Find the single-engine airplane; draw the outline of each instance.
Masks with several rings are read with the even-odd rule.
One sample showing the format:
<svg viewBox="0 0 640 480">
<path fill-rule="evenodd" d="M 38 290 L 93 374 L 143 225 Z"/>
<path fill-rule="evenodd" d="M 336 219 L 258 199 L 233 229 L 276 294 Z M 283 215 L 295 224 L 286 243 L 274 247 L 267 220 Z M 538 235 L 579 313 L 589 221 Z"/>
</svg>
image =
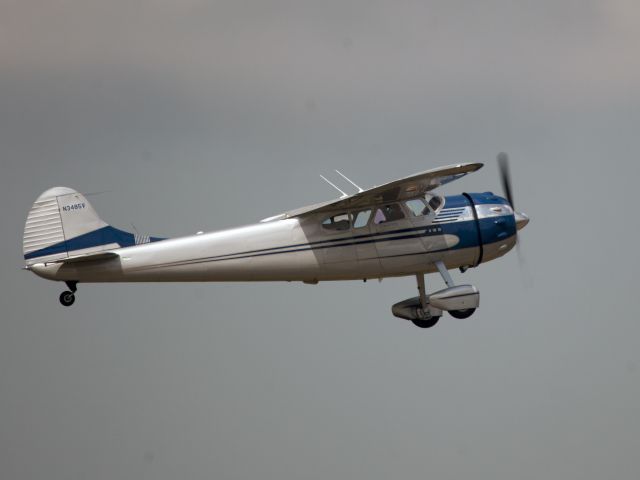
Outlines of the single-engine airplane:
<svg viewBox="0 0 640 480">
<path fill-rule="evenodd" d="M 334 185 L 342 194 L 340 198 L 275 215 L 253 225 L 169 239 L 133 234 L 113 227 L 101 220 L 84 195 L 70 188 L 54 187 L 41 194 L 28 213 L 23 240 L 25 268 L 46 279 L 65 282 L 69 289 L 59 296 L 62 306 L 74 304 L 78 283 L 109 282 L 300 281 L 311 284 L 332 280 L 359 280 L 416 275 L 419 295 L 392 305 L 392 313 L 422 328 L 434 327 L 445 310 L 455 318 L 468 318 L 479 305 L 479 291 L 474 285 L 455 285 L 448 270 L 458 268 L 461 272 L 504 255 L 516 245 L 518 231 L 530 221 L 526 215 L 514 210 L 507 156 L 501 153 L 498 157 L 505 198 L 490 193 L 466 193 L 444 197 L 433 190 L 479 169 L 483 163 L 467 163 L 436 168 L 365 190 L 338 172 L 359 191 L 349 196 Z M 439 272 L 448 287 L 430 294 L 426 293 L 425 274 Z"/>
</svg>

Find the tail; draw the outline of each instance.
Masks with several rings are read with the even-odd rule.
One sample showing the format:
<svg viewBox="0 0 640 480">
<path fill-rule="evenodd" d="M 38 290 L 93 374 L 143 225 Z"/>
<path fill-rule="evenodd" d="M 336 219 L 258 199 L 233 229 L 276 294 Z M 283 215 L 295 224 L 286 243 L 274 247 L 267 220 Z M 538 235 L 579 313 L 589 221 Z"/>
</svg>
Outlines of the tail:
<svg viewBox="0 0 640 480">
<path fill-rule="evenodd" d="M 28 214 L 23 237 L 23 252 L 27 265 L 38 263 L 64 260 L 70 257 L 93 254 L 117 248 L 126 247 L 164 239 L 156 237 L 140 236 L 114 228 L 101 220 L 84 195 L 72 189 L 64 187 L 54 187 L 41 194 L 31 208 Z"/>
</svg>

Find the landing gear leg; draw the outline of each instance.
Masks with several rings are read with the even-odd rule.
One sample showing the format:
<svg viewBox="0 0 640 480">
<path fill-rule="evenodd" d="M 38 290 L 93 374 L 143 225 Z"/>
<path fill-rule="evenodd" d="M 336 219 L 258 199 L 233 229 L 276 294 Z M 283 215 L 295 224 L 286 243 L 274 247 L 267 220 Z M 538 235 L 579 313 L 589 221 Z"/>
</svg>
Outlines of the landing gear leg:
<svg viewBox="0 0 640 480">
<path fill-rule="evenodd" d="M 416 276 L 418 287 L 420 303 L 420 307 L 416 307 L 416 318 L 411 320 L 413 324 L 420 328 L 430 328 L 436 325 L 441 316 L 435 316 L 430 314 L 429 311 L 428 299 L 426 293 L 426 288 L 424 274 L 419 272 Z"/>
<path fill-rule="evenodd" d="M 448 287 L 452 287 L 455 285 L 443 261 L 436 261 L 435 264 L 440 274 Z"/>
<path fill-rule="evenodd" d="M 62 305 L 67 307 L 72 305 L 75 301 L 75 295 L 74 295 L 77 290 L 77 281 L 67 281 L 65 282 L 70 291 L 65 291 L 60 294 L 59 300 Z"/>
<path fill-rule="evenodd" d="M 420 303 L 423 310 L 426 311 L 428 308 L 428 302 L 426 292 L 425 278 L 423 272 L 416 275 L 418 287 Z"/>
</svg>

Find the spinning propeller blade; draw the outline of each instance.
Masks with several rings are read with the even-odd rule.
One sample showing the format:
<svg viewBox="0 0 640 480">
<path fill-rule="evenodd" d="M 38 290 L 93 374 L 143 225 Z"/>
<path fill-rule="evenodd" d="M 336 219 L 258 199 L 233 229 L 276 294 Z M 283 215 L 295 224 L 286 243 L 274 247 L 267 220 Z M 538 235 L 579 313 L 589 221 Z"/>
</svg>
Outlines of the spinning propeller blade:
<svg viewBox="0 0 640 480">
<path fill-rule="evenodd" d="M 505 197 L 509 202 L 512 207 L 515 211 L 512 189 L 511 184 L 511 180 L 508 155 L 504 152 L 498 153 L 497 159 L 499 167 L 501 181 Z"/>
<path fill-rule="evenodd" d="M 509 159 L 507 154 L 501 151 L 497 156 L 500 178 L 505 198 L 507 199 L 514 211 L 517 226 L 516 237 L 516 248 L 520 269 L 524 276 L 523 279 L 529 287 L 531 284 L 531 278 L 527 271 L 526 262 L 521 247 L 521 241 L 518 231 L 526 225 L 529 221 L 528 216 L 515 210 L 514 201 L 509 164 Z"/>
</svg>

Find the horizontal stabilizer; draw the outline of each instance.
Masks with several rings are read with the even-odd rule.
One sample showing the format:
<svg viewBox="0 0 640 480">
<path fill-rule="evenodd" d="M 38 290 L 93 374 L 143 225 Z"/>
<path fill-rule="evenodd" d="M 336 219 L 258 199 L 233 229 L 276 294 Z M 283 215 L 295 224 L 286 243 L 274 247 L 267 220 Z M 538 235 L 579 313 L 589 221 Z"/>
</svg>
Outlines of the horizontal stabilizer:
<svg viewBox="0 0 640 480">
<path fill-rule="evenodd" d="M 114 252 L 97 252 L 99 253 L 77 255 L 57 260 L 49 263 L 62 263 L 66 264 L 71 263 L 75 263 L 93 261 L 98 261 L 114 259 L 120 257 L 120 255 Z"/>
</svg>

